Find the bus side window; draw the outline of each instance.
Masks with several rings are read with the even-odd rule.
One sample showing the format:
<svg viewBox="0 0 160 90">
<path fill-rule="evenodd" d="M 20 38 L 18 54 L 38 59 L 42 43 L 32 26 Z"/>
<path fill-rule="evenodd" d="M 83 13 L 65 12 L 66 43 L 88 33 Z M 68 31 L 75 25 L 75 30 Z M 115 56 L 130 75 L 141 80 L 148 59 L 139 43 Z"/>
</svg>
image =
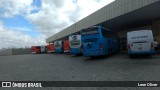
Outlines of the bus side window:
<svg viewBox="0 0 160 90">
<path fill-rule="evenodd" d="M 105 29 L 101 29 L 101 30 L 103 37 L 108 38 L 108 34 Z"/>
<path fill-rule="evenodd" d="M 108 31 L 104 29 L 100 29 L 102 30 L 102 35 L 106 38 L 115 38 L 116 36 L 116 34 L 114 32 Z"/>
</svg>

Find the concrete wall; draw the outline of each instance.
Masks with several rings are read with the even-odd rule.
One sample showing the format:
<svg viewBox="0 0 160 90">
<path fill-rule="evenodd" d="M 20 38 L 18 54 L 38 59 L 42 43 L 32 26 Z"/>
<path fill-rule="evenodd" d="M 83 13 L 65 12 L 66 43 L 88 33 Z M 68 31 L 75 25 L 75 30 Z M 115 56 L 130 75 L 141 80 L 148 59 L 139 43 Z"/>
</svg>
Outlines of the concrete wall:
<svg viewBox="0 0 160 90">
<path fill-rule="evenodd" d="M 0 51 L 0 56 L 11 55 L 12 55 L 12 49 L 5 49 Z"/>
<path fill-rule="evenodd" d="M 127 36 L 127 32 L 132 31 L 141 30 L 150 29 L 151 30 L 152 29 L 152 25 L 145 25 L 147 26 L 142 26 L 130 29 L 123 30 L 118 32 L 119 37 L 121 38 L 125 38 Z"/>
<path fill-rule="evenodd" d="M 17 55 L 26 54 L 30 54 L 31 53 L 31 49 L 29 48 L 25 49 L 9 49 L 1 50 L 0 52 L 0 56 L 11 55 Z"/>
<path fill-rule="evenodd" d="M 152 28 L 156 41 L 158 41 L 159 45 L 160 43 L 160 19 L 158 20 L 154 20 L 152 24 Z"/>
<path fill-rule="evenodd" d="M 31 53 L 31 49 L 29 48 L 25 49 L 12 49 L 12 55 L 27 54 L 30 54 Z"/>
<path fill-rule="evenodd" d="M 138 27 L 131 29 L 121 30 L 123 31 L 118 32 L 118 35 L 121 37 L 119 38 L 123 38 L 126 37 L 127 33 L 127 32 L 137 30 L 141 30 L 148 29 L 152 30 L 154 37 L 158 42 L 160 45 L 160 19 L 156 20 L 154 20 L 151 25 L 149 25 Z"/>
</svg>

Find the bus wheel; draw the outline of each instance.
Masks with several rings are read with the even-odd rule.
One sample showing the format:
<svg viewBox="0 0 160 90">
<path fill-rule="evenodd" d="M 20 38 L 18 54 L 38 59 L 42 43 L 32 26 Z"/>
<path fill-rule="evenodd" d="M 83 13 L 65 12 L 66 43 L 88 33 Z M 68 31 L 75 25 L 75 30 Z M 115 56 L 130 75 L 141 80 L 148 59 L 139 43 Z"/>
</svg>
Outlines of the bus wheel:
<svg viewBox="0 0 160 90">
<path fill-rule="evenodd" d="M 112 55 L 112 51 L 109 47 L 108 49 L 108 53 L 109 51 L 108 55 L 111 56 Z"/>
<path fill-rule="evenodd" d="M 112 54 L 112 49 L 110 47 L 110 57 Z"/>
<path fill-rule="evenodd" d="M 130 58 L 133 58 L 133 55 L 129 55 Z"/>
</svg>

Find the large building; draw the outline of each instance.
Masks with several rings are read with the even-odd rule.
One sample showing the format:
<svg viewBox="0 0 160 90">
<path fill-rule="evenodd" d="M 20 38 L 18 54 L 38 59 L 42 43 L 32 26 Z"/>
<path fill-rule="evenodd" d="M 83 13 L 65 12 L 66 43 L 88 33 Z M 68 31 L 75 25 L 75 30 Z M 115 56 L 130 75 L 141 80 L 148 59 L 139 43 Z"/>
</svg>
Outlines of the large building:
<svg viewBox="0 0 160 90">
<path fill-rule="evenodd" d="M 50 37 L 45 41 L 48 43 L 50 43 L 56 40 L 68 38 L 67 37 L 72 34 L 79 33 L 80 30 L 94 25 L 101 25 L 104 27 L 109 28 L 109 29 L 117 32 L 122 40 L 126 40 L 126 34 L 128 31 L 144 29 L 150 29 L 152 30 L 157 41 L 160 43 L 160 0 L 117 0 L 108 5 L 95 12 L 70 26 L 58 33 Z"/>
</svg>

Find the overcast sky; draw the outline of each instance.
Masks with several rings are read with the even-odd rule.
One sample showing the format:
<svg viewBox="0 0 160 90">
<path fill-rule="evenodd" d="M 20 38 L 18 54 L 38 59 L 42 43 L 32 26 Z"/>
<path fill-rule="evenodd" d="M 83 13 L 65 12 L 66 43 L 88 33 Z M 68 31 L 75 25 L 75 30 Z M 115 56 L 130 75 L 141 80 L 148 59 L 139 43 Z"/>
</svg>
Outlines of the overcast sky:
<svg viewBox="0 0 160 90">
<path fill-rule="evenodd" d="M 45 40 L 49 37 L 69 26 L 85 17 L 101 8 L 110 3 L 114 1 L 115 0 L 0 0 L 0 48 L 17 47 L 22 47 L 36 45 L 44 45 L 46 44 Z"/>
</svg>

